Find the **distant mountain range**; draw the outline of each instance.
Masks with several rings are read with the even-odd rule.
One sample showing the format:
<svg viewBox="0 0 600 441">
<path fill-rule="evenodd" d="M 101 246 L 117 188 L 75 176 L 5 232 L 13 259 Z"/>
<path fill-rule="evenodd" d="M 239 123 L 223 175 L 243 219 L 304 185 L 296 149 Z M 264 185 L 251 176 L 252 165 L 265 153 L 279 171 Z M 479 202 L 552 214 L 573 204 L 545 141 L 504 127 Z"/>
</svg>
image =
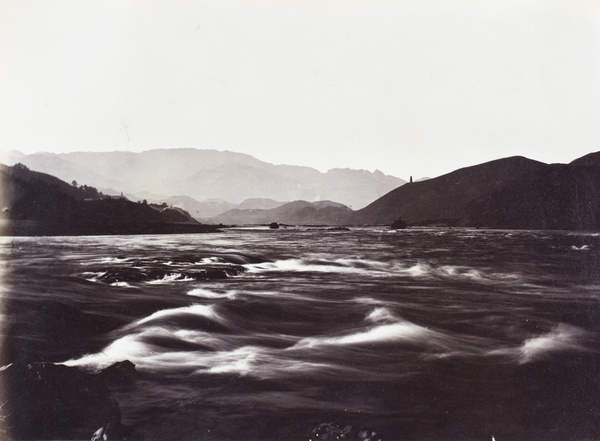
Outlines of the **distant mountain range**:
<svg viewBox="0 0 600 441">
<path fill-rule="evenodd" d="M 212 218 L 212 222 L 227 224 L 264 224 L 274 222 L 289 224 L 350 226 L 367 225 L 389 225 L 400 217 L 410 226 L 445 226 L 520 229 L 555 229 L 600 231 L 600 151 L 575 160 L 568 164 L 547 164 L 522 157 L 510 157 L 460 169 L 439 177 L 399 186 L 358 211 L 338 202 L 326 201 L 310 202 L 301 200 L 285 203 L 270 199 L 251 199 L 234 206 L 221 200 L 212 200 L 214 213 L 225 210 Z M 176 225 L 187 225 L 200 230 L 199 224 L 184 211 L 170 206 L 182 206 L 187 210 L 199 203 L 190 197 L 178 196 L 153 206 L 146 201 L 131 202 L 119 197 L 105 198 L 91 187 L 68 184 L 46 174 L 33 172 L 22 165 L 12 167 L 0 166 L 0 204 L 3 208 L 0 219 L 13 225 L 12 233 L 16 234 L 15 225 L 27 232 L 30 225 L 34 225 L 38 234 L 121 234 L 125 232 L 164 232 Z M 147 173 L 157 176 L 164 174 L 159 166 Z"/>
<path fill-rule="evenodd" d="M 138 196 L 142 199 L 167 200 L 171 197 L 184 195 L 201 202 L 208 200 L 214 201 L 204 206 L 196 204 L 195 215 L 201 218 L 214 217 L 215 200 L 223 201 L 223 212 L 250 198 L 270 199 L 280 201 L 306 200 L 312 202 L 322 200 L 333 200 L 357 209 L 365 206 L 386 193 L 407 182 L 399 178 L 386 175 L 379 171 L 371 172 L 365 170 L 333 169 L 325 173 L 309 167 L 270 164 L 245 154 L 226 151 L 187 149 L 159 149 L 140 153 L 128 152 L 87 152 L 56 154 L 50 153 L 23 154 L 15 151 L 6 153 L 0 162 L 10 165 L 21 163 L 35 170 L 53 175 L 68 182 L 75 181 L 91 185 L 106 193 L 121 192 Z"/>
<path fill-rule="evenodd" d="M 214 226 L 200 224 L 181 209 L 164 206 L 151 206 L 145 201 L 136 203 L 120 197 L 111 197 L 100 194 L 95 188 L 82 185 L 69 184 L 50 175 L 29 170 L 26 166 L 20 164 L 10 167 L 0 164 L 0 235 L 28 236 L 35 235 L 83 235 L 128 234 L 196 233 L 217 231 Z"/>
<path fill-rule="evenodd" d="M 266 210 L 278 207 L 287 203 L 263 198 L 252 198 L 244 200 L 241 204 L 236 204 L 219 199 L 210 199 L 198 201 L 188 196 L 173 196 L 168 198 L 159 198 L 151 197 L 147 200 L 157 203 L 164 202 L 183 209 L 196 219 L 202 222 L 215 222 L 215 218 L 219 215 L 233 209 L 243 210 L 256 209 Z M 133 197 L 137 200 L 140 198 Z"/>
</svg>

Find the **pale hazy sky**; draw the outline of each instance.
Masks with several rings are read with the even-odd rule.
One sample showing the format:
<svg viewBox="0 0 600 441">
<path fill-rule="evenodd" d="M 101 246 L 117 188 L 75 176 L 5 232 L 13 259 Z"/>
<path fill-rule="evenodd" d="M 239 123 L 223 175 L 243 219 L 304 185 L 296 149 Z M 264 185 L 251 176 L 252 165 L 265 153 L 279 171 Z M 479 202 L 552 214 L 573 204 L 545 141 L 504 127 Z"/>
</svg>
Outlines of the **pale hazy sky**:
<svg viewBox="0 0 600 441">
<path fill-rule="evenodd" d="M 507 156 L 521 155 L 547 162 L 567 162 L 600 148 L 600 2 L 593 0 L 534 1 L 422 0 L 368 1 L 300 0 L 181 1 L 123 0 L 1 0 L 0 5 L 0 149 L 27 152 L 103 151 L 187 147 L 245 152 L 268 162 L 313 166 L 324 171 L 334 166 L 378 170 L 404 178 L 441 175 L 457 168 Z"/>
</svg>

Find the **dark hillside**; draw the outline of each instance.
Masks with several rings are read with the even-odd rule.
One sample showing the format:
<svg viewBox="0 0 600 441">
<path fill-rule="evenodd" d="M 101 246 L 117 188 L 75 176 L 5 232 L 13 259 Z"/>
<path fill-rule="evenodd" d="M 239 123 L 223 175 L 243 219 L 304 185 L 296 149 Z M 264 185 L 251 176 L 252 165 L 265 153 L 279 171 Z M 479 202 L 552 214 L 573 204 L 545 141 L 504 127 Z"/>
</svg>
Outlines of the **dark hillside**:
<svg viewBox="0 0 600 441">
<path fill-rule="evenodd" d="M 575 167 L 571 165 L 554 164 L 547 166 L 533 174 L 520 177 L 502 188 L 487 195 L 472 205 L 469 210 L 473 225 L 501 228 L 542 229 L 600 230 L 600 167 Z"/>
<path fill-rule="evenodd" d="M 92 187 L 71 185 L 47 174 L 32 171 L 20 164 L 10 167 L 0 165 L 0 204 L 2 208 L 0 215 L 2 235 L 73 235 L 167 233 L 200 232 L 213 231 L 214 227 L 202 225 L 183 212 L 168 209 L 158 210 L 144 203 L 135 203 L 123 198 L 112 198 L 104 196 Z"/>
<path fill-rule="evenodd" d="M 439 223 L 451 225 L 470 225 L 469 206 L 491 192 L 496 191 L 517 178 L 534 173 L 543 168 L 545 164 L 522 157 L 511 157 L 493 161 L 479 165 L 460 169 L 437 178 L 406 184 L 390 192 L 351 216 L 351 224 L 390 224 L 400 216 L 410 224 L 432 224 Z"/>
<path fill-rule="evenodd" d="M 571 162 L 570 165 L 579 167 L 582 166 L 600 167 L 600 152 L 594 152 L 577 159 Z"/>
<path fill-rule="evenodd" d="M 351 214 L 348 224 L 390 224 L 400 216 L 410 225 L 437 225 L 483 227 L 515 229 L 551 229 L 600 230 L 600 152 L 587 155 L 568 164 L 545 164 L 520 157 L 502 159 L 458 170 L 440 177 L 421 182 L 407 184 L 392 191 L 363 209 Z"/>
</svg>

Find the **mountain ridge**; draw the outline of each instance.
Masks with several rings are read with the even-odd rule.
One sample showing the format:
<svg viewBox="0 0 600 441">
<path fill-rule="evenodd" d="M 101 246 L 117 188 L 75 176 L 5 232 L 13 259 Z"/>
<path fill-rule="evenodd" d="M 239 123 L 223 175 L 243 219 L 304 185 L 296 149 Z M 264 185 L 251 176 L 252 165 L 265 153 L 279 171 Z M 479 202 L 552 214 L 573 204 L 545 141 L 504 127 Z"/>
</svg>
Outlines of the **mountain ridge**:
<svg viewBox="0 0 600 441">
<path fill-rule="evenodd" d="M 399 178 L 381 173 L 349 169 L 331 169 L 324 173 L 306 166 L 281 165 L 271 164 L 248 155 L 227 150 L 223 151 L 203 149 L 186 148 L 182 149 L 157 149 L 140 152 L 80 152 L 55 154 L 40 152 L 28 155 L 13 151 L 6 154 L 8 165 L 20 162 L 33 169 L 54 175 L 68 182 L 75 180 L 100 188 L 114 188 L 128 194 L 163 194 L 167 196 L 186 195 L 200 201 L 207 199 L 221 199 L 236 204 L 251 198 L 266 198 L 285 201 L 300 200 L 334 200 L 356 208 L 363 207 L 380 196 L 406 182 Z"/>
</svg>

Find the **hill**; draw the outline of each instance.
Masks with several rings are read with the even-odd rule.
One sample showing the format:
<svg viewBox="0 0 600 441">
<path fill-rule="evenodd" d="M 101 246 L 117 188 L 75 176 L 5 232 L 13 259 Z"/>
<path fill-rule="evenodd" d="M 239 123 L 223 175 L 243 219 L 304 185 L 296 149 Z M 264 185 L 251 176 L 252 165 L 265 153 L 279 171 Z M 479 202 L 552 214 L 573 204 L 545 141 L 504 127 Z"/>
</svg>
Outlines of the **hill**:
<svg viewBox="0 0 600 441">
<path fill-rule="evenodd" d="M 571 162 L 570 165 L 575 166 L 583 166 L 600 167 L 600 152 L 591 153 L 586 155 Z"/>
<path fill-rule="evenodd" d="M 236 224 L 264 224 L 272 222 L 299 225 L 338 225 L 344 222 L 348 214 L 352 212 L 350 208 L 342 204 L 330 201 L 306 202 L 308 201 L 295 201 L 270 209 L 232 209 L 213 218 L 213 222 L 217 223 Z"/>
<path fill-rule="evenodd" d="M 29 170 L 26 166 L 20 164 L 10 167 L 0 164 L 0 205 L 3 209 L 0 213 L 0 234 L 16 236 L 23 235 L 79 235 L 189 233 L 215 231 L 215 227 L 200 224 L 182 210 L 165 207 L 152 207 L 145 202 L 137 204 L 126 199 L 104 196 L 93 187 L 79 186 L 74 183 L 70 185 L 50 175 Z"/>
<path fill-rule="evenodd" d="M 220 199 L 236 205 L 249 198 L 265 198 L 281 201 L 305 200 L 309 201 L 324 200 L 334 200 L 356 208 L 360 208 L 406 182 L 401 179 L 378 172 L 371 172 L 363 170 L 333 169 L 325 173 L 309 167 L 270 164 L 245 154 L 225 151 L 190 149 L 157 149 L 139 153 L 129 152 L 84 152 L 59 154 L 39 153 L 27 155 L 14 151 L 6 153 L 4 162 L 9 164 L 22 163 L 33 169 L 54 175 L 68 182 L 75 180 L 93 185 L 98 188 L 113 188 L 128 194 L 152 194 L 169 196 L 186 195 L 198 201 L 210 199 Z"/>
<path fill-rule="evenodd" d="M 532 229 L 558 229 L 595 230 L 600 229 L 600 154 L 594 153 L 574 161 L 570 164 L 546 164 L 521 157 L 511 157 L 457 170 L 437 178 L 411 183 L 394 190 L 362 209 L 350 214 L 347 220 L 347 224 L 390 224 L 400 216 L 411 225 L 437 225 Z"/>
</svg>

